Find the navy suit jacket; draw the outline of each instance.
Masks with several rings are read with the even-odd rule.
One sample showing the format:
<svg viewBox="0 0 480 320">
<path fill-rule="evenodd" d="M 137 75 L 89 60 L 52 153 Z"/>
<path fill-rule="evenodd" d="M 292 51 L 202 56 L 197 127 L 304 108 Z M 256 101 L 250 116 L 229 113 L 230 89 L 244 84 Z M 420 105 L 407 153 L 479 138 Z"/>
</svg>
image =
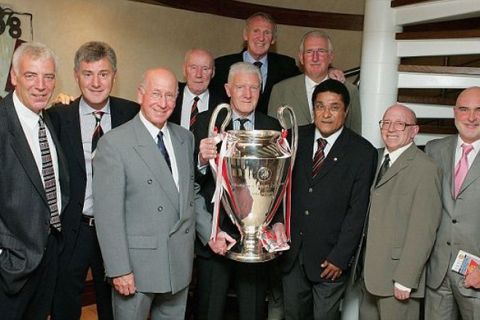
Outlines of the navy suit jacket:
<svg viewBox="0 0 480 320">
<path fill-rule="evenodd" d="M 8 294 L 17 294 L 25 284 L 35 269 L 39 266 L 46 248 L 50 225 L 50 212 L 42 180 L 29 145 L 14 107 L 12 93 L 0 101 L 0 167 L 2 171 L 0 175 L 0 247 L 3 251 L 0 255 L 0 280 L 1 290 Z M 65 214 L 64 208 L 68 205 L 69 183 L 66 160 L 51 124 L 48 114 L 44 113 L 44 121 L 50 132 L 58 155 L 59 178 L 62 195 L 62 206 L 61 217 Z"/>
<path fill-rule="evenodd" d="M 86 178 L 86 174 L 84 152 L 82 144 L 79 110 L 80 96 L 68 106 L 62 105 L 57 105 L 47 110 L 52 121 L 53 127 L 58 137 L 67 159 L 70 178 L 71 201 L 62 218 L 65 242 L 65 248 L 61 256 L 63 262 L 61 265 L 66 266 L 72 257 L 72 253 L 78 237 L 85 196 Z M 138 113 L 139 107 L 137 103 L 127 100 L 110 96 L 111 123 L 112 129 L 130 120 Z"/>
<path fill-rule="evenodd" d="M 288 56 L 275 53 L 269 52 L 267 57 L 268 63 L 267 78 L 265 88 L 262 92 L 256 110 L 267 114 L 269 99 L 273 85 L 285 79 L 292 77 L 301 73 L 296 64 L 295 60 Z M 210 84 L 210 88 L 223 98 L 225 101 L 229 101 L 223 85 L 227 82 L 230 66 L 235 63 L 243 61 L 243 52 L 223 56 L 215 59 L 215 75 Z"/>
</svg>

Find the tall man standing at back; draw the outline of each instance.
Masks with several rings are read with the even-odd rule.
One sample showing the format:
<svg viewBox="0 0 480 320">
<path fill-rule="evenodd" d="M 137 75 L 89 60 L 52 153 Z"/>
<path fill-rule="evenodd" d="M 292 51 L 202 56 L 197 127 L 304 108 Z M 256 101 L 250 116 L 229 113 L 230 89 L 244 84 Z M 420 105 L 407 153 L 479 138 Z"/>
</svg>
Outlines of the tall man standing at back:
<svg viewBox="0 0 480 320">
<path fill-rule="evenodd" d="M 219 104 L 224 101 L 222 100 L 223 94 L 219 94 L 213 90 L 208 89 L 211 80 L 215 73 L 214 62 L 213 57 L 209 51 L 197 48 L 186 51 L 183 67 L 183 73 L 187 83 L 179 82 L 179 93 L 176 100 L 176 104 L 169 121 L 180 125 L 187 129 L 191 129 L 196 122 L 198 114 L 204 111 L 215 108 Z"/>
<path fill-rule="evenodd" d="M 275 118 L 277 110 L 282 104 L 287 104 L 293 107 L 296 115 L 298 125 L 305 125 L 314 122 L 314 109 L 312 105 L 312 93 L 317 85 L 323 81 L 332 77 L 329 73 L 329 67 L 334 59 L 334 50 L 332 42 L 329 36 L 324 31 L 318 30 L 314 30 L 305 34 L 300 43 L 298 57 L 305 73 L 282 81 L 275 85 L 272 91 L 268 107 L 268 114 Z M 350 102 L 345 126 L 357 133 L 361 135 L 361 110 L 358 89 L 351 83 L 345 82 L 350 98 Z"/>
<path fill-rule="evenodd" d="M 479 228 L 480 224 L 480 159 L 478 155 L 480 148 L 480 87 L 472 87 L 463 91 L 458 97 L 453 110 L 458 135 L 454 135 L 427 143 L 425 150 L 443 170 L 443 190 L 442 199 L 443 203 L 442 218 L 437 237 L 427 271 L 427 286 L 425 306 L 425 320 L 454 320 L 460 317 L 464 320 L 479 319 L 480 311 L 480 290 L 471 286 L 471 279 L 479 272 L 478 268 L 471 274 L 465 277 L 450 270 L 460 249 L 476 256 L 480 256 Z"/>
<path fill-rule="evenodd" d="M 47 105 L 55 86 L 56 58 L 53 52 L 43 44 L 33 43 L 24 43 L 15 52 L 13 56 L 11 78 L 16 90 L 0 101 L 0 166 L 2 170 L 0 177 L 0 317 L 5 320 L 46 319 L 50 310 L 57 276 L 58 258 L 62 242 L 60 218 L 68 201 L 67 196 L 69 187 L 67 165 L 47 114 L 43 112 Z"/>
<path fill-rule="evenodd" d="M 91 268 L 93 279 L 99 320 L 113 319 L 111 304 L 111 286 L 106 282 L 102 258 L 95 230 L 95 221 L 93 209 L 92 178 L 92 161 L 97 141 L 103 133 L 133 118 L 140 108 L 134 102 L 110 96 L 116 78 L 117 60 L 115 52 L 108 44 L 94 41 L 85 43 L 77 50 L 74 60 L 74 76 L 82 95 L 72 102 L 69 106 L 59 105 L 47 110 L 68 160 L 70 179 L 71 201 L 63 218 L 65 246 L 60 259 L 60 274 L 54 300 L 52 315 L 55 319 L 79 319 L 81 314 L 81 298 L 88 269 Z"/>
</svg>

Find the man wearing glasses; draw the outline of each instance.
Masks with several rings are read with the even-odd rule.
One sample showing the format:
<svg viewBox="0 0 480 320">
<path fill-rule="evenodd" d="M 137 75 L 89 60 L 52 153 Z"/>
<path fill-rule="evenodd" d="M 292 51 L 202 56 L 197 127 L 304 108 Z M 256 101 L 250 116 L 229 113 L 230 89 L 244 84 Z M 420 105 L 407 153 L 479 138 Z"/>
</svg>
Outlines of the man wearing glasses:
<svg viewBox="0 0 480 320">
<path fill-rule="evenodd" d="M 376 319 L 419 319 L 420 299 L 424 297 L 426 264 L 431 252 L 440 220 L 441 206 L 441 172 L 431 159 L 418 149 L 413 140 L 419 130 L 414 112 L 403 105 L 397 104 L 388 108 L 379 124 L 385 149 L 379 149 L 379 167 L 370 194 L 370 206 L 366 228 L 367 232 L 366 239 L 360 318 L 365 320 Z"/>
</svg>

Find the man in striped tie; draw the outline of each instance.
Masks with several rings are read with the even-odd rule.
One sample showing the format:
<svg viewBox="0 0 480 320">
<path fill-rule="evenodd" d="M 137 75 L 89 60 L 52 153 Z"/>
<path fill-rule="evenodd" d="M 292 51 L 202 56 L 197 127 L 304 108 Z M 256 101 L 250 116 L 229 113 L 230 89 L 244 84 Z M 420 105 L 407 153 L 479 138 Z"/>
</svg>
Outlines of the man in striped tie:
<svg viewBox="0 0 480 320">
<path fill-rule="evenodd" d="M 0 103 L 0 166 L 2 170 L 0 177 L 0 314 L 2 319 L 46 319 L 49 313 L 57 276 L 58 257 L 62 244 L 62 227 L 60 216 L 68 201 L 67 195 L 69 187 L 65 161 L 48 116 L 44 112 L 55 86 L 56 58 L 53 52 L 43 44 L 35 43 L 25 43 L 16 50 L 13 56 L 12 70 L 10 74 L 15 91 L 6 96 Z"/>
</svg>

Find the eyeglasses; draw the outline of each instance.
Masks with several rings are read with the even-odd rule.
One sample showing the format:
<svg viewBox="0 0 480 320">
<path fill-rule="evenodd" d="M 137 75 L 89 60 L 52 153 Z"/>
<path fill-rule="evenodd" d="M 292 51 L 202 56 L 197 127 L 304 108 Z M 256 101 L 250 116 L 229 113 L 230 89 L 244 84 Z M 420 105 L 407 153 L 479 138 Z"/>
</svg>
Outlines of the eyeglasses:
<svg viewBox="0 0 480 320">
<path fill-rule="evenodd" d="M 407 128 L 406 127 L 412 126 L 416 126 L 416 124 L 409 124 L 405 122 L 398 121 L 394 122 L 387 120 L 382 120 L 380 121 L 379 122 L 379 126 L 381 130 L 388 130 L 390 127 L 390 125 L 393 125 L 393 129 L 396 131 L 403 131 Z"/>
<path fill-rule="evenodd" d="M 330 51 L 330 50 L 322 48 L 318 49 L 308 49 L 304 51 L 304 54 L 310 56 L 314 56 L 312 55 L 319 54 L 320 56 L 324 56 L 331 52 Z"/>
</svg>

